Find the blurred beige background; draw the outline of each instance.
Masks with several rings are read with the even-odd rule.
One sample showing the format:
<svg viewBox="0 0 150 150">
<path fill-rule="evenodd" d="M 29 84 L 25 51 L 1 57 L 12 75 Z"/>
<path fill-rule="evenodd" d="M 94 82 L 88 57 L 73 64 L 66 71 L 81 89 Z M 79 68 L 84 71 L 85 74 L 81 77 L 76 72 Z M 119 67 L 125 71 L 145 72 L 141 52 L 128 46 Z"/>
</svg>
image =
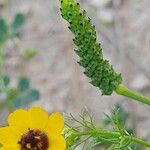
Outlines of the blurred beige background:
<svg viewBox="0 0 150 150">
<path fill-rule="evenodd" d="M 110 111 L 118 101 L 120 103 L 126 108 L 137 123 L 137 135 L 142 136 L 149 135 L 150 115 L 150 110 L 148 106 L 134 102 L 128 101 L 127 99 L 114 94 L 110 97 L 102 96 L 98 89 L 89 84 L 89 79 L 83 75 L 83 69 L 77 63 L 78 58 L 73 51 L 74 47 L 72 40 L 72 34 L 68 31 L 67 24 L 60 16 L 59 7 L 59 0 L 0 0 L 0 15 L 7 17 L 8 21 L 12 19 L 17 12 L 21 12 L 27 16 L 26 22 L 22 30 L 22 39 L 19 46 L 15 46 L 9 41 L 6 48 L 6 72 L 15 79 L 17 77 L 23 74 L 27 76 L 31 79 L 32 86 L 40 90 L 41 94 L 41 100 L 31 105 L 40 105 L 50 112 L 55 111 L 67 112 L 69 113 L 78 114 L 86 106 L 94 115 L 97 120 L 100 120 L 104 112 L 109 114 Z M 91 18 L 96 27 L 98 38 L 101 41 L 105 57 L 108 58 L 118 72 L 121 72 L 124 79 L 124 83 L 129 87 L 134 89 L 150 97 L 150 0 L 80 0 L 82 7 L 86 9 L 88 14 Z M 20 55 L 23 50 L 29 47 L 37 49 L 38 55 L 24 66 L 21 70 L 18 66 L 20 60 Z M 6 112 L 4 108 L 1 112 L 0 118 L 2 123 L 6 118 Z M 8 2 L 7 7 L 3 7 L 3 3 Z"/>
</svg>

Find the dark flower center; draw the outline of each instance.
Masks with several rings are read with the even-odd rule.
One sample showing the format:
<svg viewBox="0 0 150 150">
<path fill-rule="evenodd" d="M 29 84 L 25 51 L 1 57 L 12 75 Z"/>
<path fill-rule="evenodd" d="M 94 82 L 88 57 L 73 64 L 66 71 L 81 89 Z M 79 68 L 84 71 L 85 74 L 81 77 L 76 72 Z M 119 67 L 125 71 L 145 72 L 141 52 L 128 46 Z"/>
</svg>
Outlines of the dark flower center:
<svg viewBox="0 0 150 150">
<path fill-rule="evenodd" d="M 48 150 L 49 146 L 49 143 L 47 135 L 43 132 L 42 132 L 39 130 L 30 130 L 29 128 L 29 130 L 26 134 L 22 135 L 21 140 L 17 143 L 20 144 L 21 148 L 21 150 Z"/>
</svg>

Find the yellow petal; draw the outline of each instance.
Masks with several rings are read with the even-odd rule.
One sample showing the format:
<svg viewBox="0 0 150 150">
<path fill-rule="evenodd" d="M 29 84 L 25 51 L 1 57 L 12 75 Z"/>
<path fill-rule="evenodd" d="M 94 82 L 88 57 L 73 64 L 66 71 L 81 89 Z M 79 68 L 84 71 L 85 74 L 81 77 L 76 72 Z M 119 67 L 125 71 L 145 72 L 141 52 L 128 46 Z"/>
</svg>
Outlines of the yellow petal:
<svg viewBox="0 0 150 150">
<path fill-rule="evenodd" d="M 26 111 L 22 109 L 17 110 L 9 115 L 8 120 L 8 122 L 9 126 L 0 128 L 0 144 L 4 145 L 3 146 L 0 150 L 20 150 L 20 146 L 18 143 L 20 140 L 22 135 L 26 133 L 28 130 L 29 129 L 40 129 L 46 133 L 47 134 L 50 141 L 50 150 L 65 150 L 66 148 L 66 142 L 64 138 L 60 135 L 63 129 L 64 125 L 64 121 L 63 116 L 59 113 L 58 112 L 54 113 L 48 117 L 48 113 L 41 108 L 37 107 L 33 107 L 27 111 Z"/>
<path fill-rule="evenodd" d="M 10 127 L 4 127 L 0 128 L 0 144 L 1 144 L 5 147 L 9 147 L 16 148 L 17 149 L 19 145 L 17 144 L 19 140 L 17 136 L 15 134 Z"/>
<path fill-rule="evenodd" d="M 45 129 L 46 123 L 47 125 L 48 117 L 48 113 L 46 111 L 39 107 L 31 107 L 33 108 L 29 109 L 28 114 L 29 112 L 30 127 L 32 129 Z"/>
<path fill-rule="evenodd" d="M 27 131 L 29 127 L 28 124 L 29 126 L 29 119 L 28 112 L 22 109 L 19 109 L 10 114 L 8 118 L 8 122 L 9 126 L 11 126 L 14 132 L 15 132 L 20 135 L 23 135 L 26 131 L 27 133 Z"/>
<path fill-rule="evenodd" d="M 49 118 L 46 126 L 46 130 L 51 136 L 55 136 L 59 134 L 61 134 L 62 131 L 64 127 L 64 119 L 62 115 L 60 113 L 56 112 L 54 113 L 52 113 Z"/>
<path fill-rule="evenodd" d="M 50 140 L 50 146 L 49 150 L 65 150 L 66 148 L 66 142 L 64 138 L 60 135 L 61 136 L 59 136 L 56 138 Z"/>
<path fill-rule="evenodd" d="M 3 147 L 1 148 L 0 149 L 1 150 L 20 150 L 19 146 L 18 148 L 10 147 Z"/>
</svg>

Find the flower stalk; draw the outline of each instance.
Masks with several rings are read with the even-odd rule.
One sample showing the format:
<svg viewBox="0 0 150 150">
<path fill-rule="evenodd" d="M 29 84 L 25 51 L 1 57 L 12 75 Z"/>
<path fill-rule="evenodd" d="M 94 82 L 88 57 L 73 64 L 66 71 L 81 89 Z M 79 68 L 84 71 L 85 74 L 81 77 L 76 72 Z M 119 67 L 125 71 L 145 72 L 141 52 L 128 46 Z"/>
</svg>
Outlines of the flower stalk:
<svg viewBox="0 0 150 150">
<path fill-rule="evenodd" d="M 113 138 L 117 138 L 121 140 L 122 139 L 129 141 L 128 140 L 130 141 L 131 144 L 131 142 L 142 145 L 146 147 L 150 147 L 150 142 L 142 140 L 138 138 L 134 137 L 130 135 L 121 135 L 121 133 L 119 132 L 110 131 L 106 130 L 90 130 L 92 131 L 87 131 L 74 133 L 74 137 L 78 137 L 90 135 L 94 135 L 107 136 Z"/>
<path fill-rule="evenodd" d="M 142 95 L 138 93 L 135 91 L 133 91 L 124 86 L 124 85 L 120 84 L 117 88 L 116 91 L 117 94 L 122 95 L 126 97 L 130 98 L 143 103 L 149 105 L 150 105 L 150 98 Z"/>
</svg>

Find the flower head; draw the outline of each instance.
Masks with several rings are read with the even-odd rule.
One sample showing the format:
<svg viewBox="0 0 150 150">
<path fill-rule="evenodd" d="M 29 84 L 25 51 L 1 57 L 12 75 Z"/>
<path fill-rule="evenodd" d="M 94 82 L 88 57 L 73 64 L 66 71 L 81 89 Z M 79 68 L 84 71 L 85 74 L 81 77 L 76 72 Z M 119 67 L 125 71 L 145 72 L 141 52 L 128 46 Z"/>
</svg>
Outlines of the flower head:
<svg viewBox="0 0 150 150">
<path fill-rule="evenodd" d="M 62 131 L 64 126 L 64 120 L 61 114 L 57 112 L 53 113 L 49 116 L 48 117 L 48 113 L 41 108 L 37 107 L 33 107 L 28 110 L 28 111 L 21 109 L 19 109 L 12 113 L 8 116 L 8 126 L 6 127 L 1 127 L 0 130 L 0 144 L 2 144 L 2 150 L 65 150 L 66 148 L 66 142 L 64 138 L 61 134 Z"/>
</svg>

